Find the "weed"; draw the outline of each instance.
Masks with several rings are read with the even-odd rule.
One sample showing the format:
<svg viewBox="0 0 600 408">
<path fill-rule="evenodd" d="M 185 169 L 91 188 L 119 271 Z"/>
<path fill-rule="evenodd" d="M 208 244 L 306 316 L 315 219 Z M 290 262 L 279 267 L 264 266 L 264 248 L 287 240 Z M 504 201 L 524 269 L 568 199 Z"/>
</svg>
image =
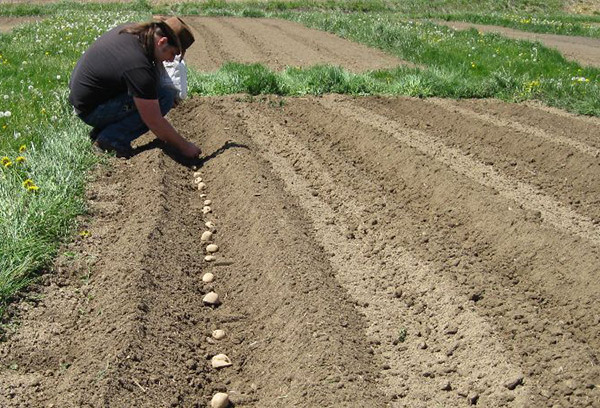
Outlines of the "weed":
<svg viewBox="0 0 600 408">
<path fill-rule="evenodd" d="M 401 328 L 398 332 L 397 340 L 401 343 L 405 342 L 407 336 L 407 332 L 406 328 Z"/>
</svg>

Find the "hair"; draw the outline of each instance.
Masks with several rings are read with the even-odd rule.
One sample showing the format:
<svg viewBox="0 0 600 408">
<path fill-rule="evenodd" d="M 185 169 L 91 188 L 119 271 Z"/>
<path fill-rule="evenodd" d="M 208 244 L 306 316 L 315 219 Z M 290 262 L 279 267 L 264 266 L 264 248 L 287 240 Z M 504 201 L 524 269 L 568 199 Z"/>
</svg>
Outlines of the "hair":
<svg viewBox="0 0 600 408">
<path fill-rule="evenodd" d="M 160 37 L 166 37 L 168 40 L 168 44 L 181 50 L 179 39 L 170 27 L 163 21 L 150 21 L 152 22 L 140 23 L 131 25 L 122 29 L 119 33 L 125 33 L 137 35 L 140 42 L 147 56 L 150 60 L 154 60 L 154 35 L 158 35 Z"/>
</svg>

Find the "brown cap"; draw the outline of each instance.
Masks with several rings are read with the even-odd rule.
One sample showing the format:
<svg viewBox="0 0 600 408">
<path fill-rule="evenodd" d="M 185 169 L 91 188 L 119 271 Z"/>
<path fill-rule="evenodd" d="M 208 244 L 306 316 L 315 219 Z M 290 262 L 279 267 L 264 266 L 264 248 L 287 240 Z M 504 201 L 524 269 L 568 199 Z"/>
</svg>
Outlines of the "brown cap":
<svg viewBox="0 0 600 408">
<path fill-rule="evenodd" d="M 163 21 L 173 30 L 173 31 L 178 38 L 182 48 L 182 52 L 189 48 L 195 40 L 190 28 L 185 22 L 178 17 L 171 17 Z"/>
</svg>

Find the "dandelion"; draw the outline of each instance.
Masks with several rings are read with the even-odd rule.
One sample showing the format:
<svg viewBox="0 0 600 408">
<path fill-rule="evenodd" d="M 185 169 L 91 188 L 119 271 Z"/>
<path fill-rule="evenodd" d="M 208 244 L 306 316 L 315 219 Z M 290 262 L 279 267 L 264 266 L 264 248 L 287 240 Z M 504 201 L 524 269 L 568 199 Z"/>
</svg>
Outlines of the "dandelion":
<svg viewBox="0 0 600 408">
<path fill-rule="evenodd" d="M 584 83 L 589 82 L 589 79 L 584 77 L 576 76 L 572 77 L 571 76 L 571 81 L 575 82 Z"/>
<path fill-rule="evenodd" d="M 0 163 L 6 168 L 12 166 L 12 162 L 9 157 L 5 156 L 0 159 Z"/>
<path fill-rule="evenodd" d="M 21 145 L 19 148 L 19 152 L 22 153 L 26 151 L 27 149 L 26 145 Z"/>
<path fill-rule="evenodd" d="M 16 156 L 15 162 L 16 160 L 17 164 L 21 164 L 25 162 L 26 160 L 27 159 L 23 156 L 18 156 L 17 158 Z"/>
<path fill-rule="evenodd" d="M 29 91 L 32 91 L 34 89 L 33 85 L 29 85 L 28 88 Z"/>
<path fill-rule="evenodd" d="M 7 110 L 7 111 L 4 112 L 4 117 L 9 117 L 13 114 L 11 112 Z"/>
<path fill-rule="evenodd" d="M 59 76 L 58 74 L 56 77 L 57 80 L 60 80 L 61 78 L 60 74 Z"/>
<path fill-rule="evenodd" d="M 87 230 L 83 230 L 79 232 L 79 235 L 82 237 L 88 237 L 90 234 L 91 233 Z"/>
<path fill-rule="evenodd" d="M 35 184 L 32 179 L 28 179 L 23 182 L 23 186 L 27 191 L 34 192 L 40 189 L 39 188 L 39 187 L 35 185 Z"/>
<path fill-rule="evenodd" d="M 15 130 L 13 134 L 14 138 L 14 139 L 18 139 L 21 135 L 21 133 L 16 131 Z"/>
<path fill-rule="evenodd" d="M 7 100 L 9 99 L 9 95 L 5 95 L 7 94 L 3 95 L 3 97 L 6 101 Z"/>
</svg>

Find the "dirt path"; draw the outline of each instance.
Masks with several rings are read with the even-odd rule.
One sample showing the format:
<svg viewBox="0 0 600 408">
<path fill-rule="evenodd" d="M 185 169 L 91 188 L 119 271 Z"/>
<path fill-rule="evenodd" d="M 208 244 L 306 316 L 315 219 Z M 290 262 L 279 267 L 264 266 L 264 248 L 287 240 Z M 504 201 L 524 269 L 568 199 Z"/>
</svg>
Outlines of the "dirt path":
<svg viewBox="0 0 600 408">
<path fill-rule="evenodd" d="M 40 20 L 39 18 L 33 17 L 0 17 L 0 33 L 7 32 L 18 26 L 22 24 L 28 23 Z"/>
<path fill-rule="evenodd" d="M 311 66 L 317 64 L 330 64 L 342 66 L 351 71 L 361 71 L 388 68 L 407 63 L 383 52 L 343 39 L 334 35 L 307 28 L 297 23 L 281 20 L 259 18 L 255 19 L 198 17 L 186 17 L 186 21 L 193 29 L 198 42 L 190 50 L 187 57 L 191 65 L 203 71 L 212 71 L 218 69 L 224 62 L 231 61 L 246 63 L 266 63 L 271 69 L 281 70 L 288 66 Z"/>
<path fill-rule="evenodd" d="M 522 31 L 505 27 L 470 23 L 464 22 L 457 22 L 435 21 L 436 24 L 440 24 L 448 26 L 458 30 L 464 30 L 472 28 L 485 32 L 490 32 L 497 33 L 510 38 L 534 41 L 538 41 L 547 47 L 555 49 L 564 55 L 566 59 L 576 61 L 585 66 L 600 66 L 600 39 L 585 37 L 535 33 Z"/>
</svg>

